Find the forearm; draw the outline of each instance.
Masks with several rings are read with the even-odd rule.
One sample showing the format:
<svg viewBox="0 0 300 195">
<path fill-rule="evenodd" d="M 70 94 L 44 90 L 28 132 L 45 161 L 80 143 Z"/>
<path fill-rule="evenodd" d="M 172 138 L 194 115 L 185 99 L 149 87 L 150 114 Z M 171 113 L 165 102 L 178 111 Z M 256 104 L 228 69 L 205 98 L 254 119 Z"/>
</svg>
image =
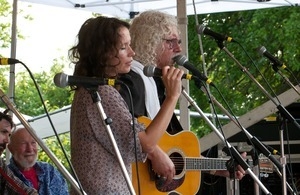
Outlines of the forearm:
<svg viewBox="0 0 300 195">
<path fill-rule="evenodd" d="M 166 131 L 167 128 L 169 124 L 175 108 L 177 102 L 177 98 L 171 98 L 169 99 L 164 101 L 162 105 L 160 110 L 154 119 L 153 119 L 144 132 L 139 132 L 139 136 L 143 150 L 143 151 L 147 153 L 152 152 L 155 146 Z"/>
</svg>

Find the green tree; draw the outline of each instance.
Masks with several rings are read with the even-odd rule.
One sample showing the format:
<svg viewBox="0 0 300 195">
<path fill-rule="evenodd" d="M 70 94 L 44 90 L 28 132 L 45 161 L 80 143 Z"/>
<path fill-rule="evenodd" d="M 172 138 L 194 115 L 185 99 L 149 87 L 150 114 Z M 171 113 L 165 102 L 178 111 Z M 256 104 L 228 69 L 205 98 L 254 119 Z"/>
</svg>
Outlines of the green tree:
<svg viewBox="0 0 300 195">
<path fill-rule="evenodd" d="M 242 72 L 240 67 L 229 57 L 223 49 L 223 46 L 231 52 L 234 56 L 257 80 L 261 84 L 273 95 L 263 79 L 263 75 L 271 86 L 271 88 L 278 95 L 290 88 L 287 84 L 283 82 L 282 78 L 272 70 L 270 63 L 267 59 L 259 55 L 256 48 L 261 46 L 265 46 L 269 52 L 277 56 L 279 60 L 286 63 L 297 79 L 299 76 L 299 64 L 300 60 L 299 53 L 299 40 L 295 37 L 300 34 L 299 7 L 283 7 L 281 8 L 276 8 L 237 12 L 233 12 L 202 15 L 198 15 L 198 21 L 215 31 L 233 37 L 238 43 L 232 43 L 225 42 L 219 45 L 215 40 L 208 36 L 201 37 L 208 76 L 212 79 L 218 90 L 211 88 L 212 95 L 226 107 L 226 104 L 218 93 L 220 92 L 225 98 L 235 115 L 241 115 L 269 100 L 258 88 L 256 84 L 250 80 L 248 76 Z M 195 16 L 189 16 L 188 32 L 189 54 L 189 61 L 193 62 L 198 70 L 203 70 L 202 57 L 200 54 L 200 46 L 196 30 Z M 191 82 L 190 89 L 190 94 L 196 100 L 198 105 L 206 112 L 210 112 L 208 98 Z M 191 120 L 192 129 L 201 137 L 211 131 L 206 125 L 204 121 L 197 118 Z M 294 84 L 298 84 L 292 76 L 288 74 Z"/>
<path fill-rule="evenodd" d="M 5 0 L 0 0 L 0 21 L 1 19 L 0 28 L 0 45 L 2 48 L 6 48 L 9 46 L 10 40 L 10 30 L 11 24 L 9 20 L 8 19 L 11 15 L 10 16 L 11 12 L 10 13 L 11 8 L 10 4 Z"/>
<path fill-rule="evenodd" d="M 47 105 L 46 106 L 47 111 L 53 111 L 70 104 L 72 98 L 70 90 L 66 89 L 59 88 L 54 84 L 53 79 L 56 73 L 63 71 L 64 65 L 66 62 L 62 59 L 58 60 L 56 59 L 53 66 L 49 72 L 44 72 L 32 74 L 33 78 L 30 76 L 29 72 L 21 72 L 16 75 L 15 102 L 20 112 L 32 116 L 36 116 L 46 113 L 43 105 Z M 34 79 L 38 87 L 37 89 L 34 83 Z M 41 97 L 39 95 L 38 90 L 41 95 Z M 42 96 L 43 103 L 41 99 Z"/>
</svg>

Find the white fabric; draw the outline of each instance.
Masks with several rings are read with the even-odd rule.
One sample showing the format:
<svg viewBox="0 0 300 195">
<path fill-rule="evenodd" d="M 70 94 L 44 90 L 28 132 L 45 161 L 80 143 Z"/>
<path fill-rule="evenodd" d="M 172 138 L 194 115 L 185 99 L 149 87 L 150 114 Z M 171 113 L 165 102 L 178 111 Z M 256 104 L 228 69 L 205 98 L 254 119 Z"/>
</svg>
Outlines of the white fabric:
<svg viewBox="0 0 300 195">
<path fill-rule="evenodd" d="M 143 80 L 145 88 L 145 104 L 147 111 L 148 117 L 151 119 L 153 119 L 156 115 L 158 112 L 160 108 L 160 104 L 159 102 L 156 84 L 153 78 L 154 77 L 148 77 L 144 75 L 143 70 L 144 66 L 140 63 L 139 62 L 134 60 L 132 64 L 131 69 L 132 70 L 140 75 Z"/>
</svg>

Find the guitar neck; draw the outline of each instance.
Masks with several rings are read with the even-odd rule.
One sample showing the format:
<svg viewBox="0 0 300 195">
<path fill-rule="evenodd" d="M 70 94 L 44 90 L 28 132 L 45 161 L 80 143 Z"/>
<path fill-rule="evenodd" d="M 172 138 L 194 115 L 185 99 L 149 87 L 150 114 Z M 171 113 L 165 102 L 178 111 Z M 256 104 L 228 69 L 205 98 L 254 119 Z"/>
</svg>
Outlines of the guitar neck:
<svg viewBox="0 0 300 195">
<path fill-rule="evenodd" d="M 226 165 L 226 161 L 227 163 L 228 159 L 208 158 L 192 158 L 186 157 L 185 160 L 185 169 L 188 170 L 225 170 L 227 169 Z"/>
</svg>

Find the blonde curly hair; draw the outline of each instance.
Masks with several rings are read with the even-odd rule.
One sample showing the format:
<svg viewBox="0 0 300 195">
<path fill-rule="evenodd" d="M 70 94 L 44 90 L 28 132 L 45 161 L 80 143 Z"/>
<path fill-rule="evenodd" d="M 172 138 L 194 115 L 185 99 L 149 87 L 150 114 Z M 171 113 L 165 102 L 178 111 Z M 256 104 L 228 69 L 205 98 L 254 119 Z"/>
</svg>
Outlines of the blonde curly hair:
<svg viewBox="0 0 300 195">
<path fill-rule="evenodd" d="M 165 48 L 163 48 L 163 38 L 165 38 L 172 33 L 172 29 L 176 28 L 179 34 L 179 31 L 177 22 L 177 18 L 174 16 L 160 11 L 150 10 L 149 11 L 145 11 L 141 13 L 132 20 L 130 28 L 131 42 L 131 48 L 135 51 L 135 55 L 134 59 L 138 61 L 144 65 L 144 66 L 148 65 L 152 65 L 156 66 L 157 60 L 158 52 Z"/>
</svg>

